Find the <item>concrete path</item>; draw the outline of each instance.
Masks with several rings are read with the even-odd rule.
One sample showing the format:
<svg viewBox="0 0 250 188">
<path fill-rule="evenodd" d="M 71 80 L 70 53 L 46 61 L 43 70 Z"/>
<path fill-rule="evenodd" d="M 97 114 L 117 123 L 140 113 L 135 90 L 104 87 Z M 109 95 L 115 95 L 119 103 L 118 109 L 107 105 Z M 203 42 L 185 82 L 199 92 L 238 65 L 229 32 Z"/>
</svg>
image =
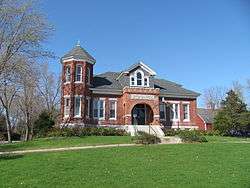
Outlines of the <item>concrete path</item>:
<svg viewBox="0 0 250 188">
<path fill-rule="evenodd" d="M 0 152 L 0 155 L 17 154 L 35 153 L 43 152 L 47 152 L 62 151 L 79 150 L 85 149 L 98 148 L 106 148 L 119 147 L 123 147 L 138 146 L 138 144 L 112 144 L 108 145 L 104 145 L 88 146 L 71 147 L 60 148 L 56 148 L 42 149 L 34 149 L 28 150 L 12 151 L 4 152 Z"/>
</svg>

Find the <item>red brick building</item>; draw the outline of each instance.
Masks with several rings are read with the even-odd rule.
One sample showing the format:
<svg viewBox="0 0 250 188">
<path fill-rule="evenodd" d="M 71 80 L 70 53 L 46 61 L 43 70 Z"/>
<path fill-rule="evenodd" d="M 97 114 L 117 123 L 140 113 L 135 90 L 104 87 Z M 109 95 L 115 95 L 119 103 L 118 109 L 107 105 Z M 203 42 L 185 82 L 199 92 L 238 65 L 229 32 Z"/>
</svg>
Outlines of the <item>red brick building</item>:
<svg viewBox="0 0 250 188">
<path fill-rule="evenodd" d="M 92 125 L 115 126 L 122 126 L 129 130 L 131 126 L 153 125 L 155 127 L 163 126 L 176 129 L 198 129 L 196 122 L 197 118 L 196 109 L 197 108 L 196 99 L 200 94 L 186 89 L 179 84 L 163 79 L 156 78 L 156 72 L 142 62 L 134 64 L 126 70 L 119 72 L 107 72 L 97 75 L 93 75 L 93 71 L 96 61 L 92 56 L 79 45 L 78 45 L 61 58 L 62 68 L 62 86 L 61 105 L 62 123 L 70 125 Z"/>
</svg>

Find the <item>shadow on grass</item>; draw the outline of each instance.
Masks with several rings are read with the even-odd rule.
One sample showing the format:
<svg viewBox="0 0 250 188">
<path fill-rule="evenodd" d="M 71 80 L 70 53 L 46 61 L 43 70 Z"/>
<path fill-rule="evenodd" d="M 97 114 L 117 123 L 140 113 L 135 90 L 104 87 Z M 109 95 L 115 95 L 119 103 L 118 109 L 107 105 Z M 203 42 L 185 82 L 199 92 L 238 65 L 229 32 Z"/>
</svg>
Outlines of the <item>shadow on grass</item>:
<svg viewBox="0 0 250 188">
<path fill-rule="evenodd" d="M 0 155 L 0 161 L 3 160 L 11 160 L 18 159 L 23 157 L 23 155 L 19 154 L 3 154 L 5 155 Z"/>
</svg>

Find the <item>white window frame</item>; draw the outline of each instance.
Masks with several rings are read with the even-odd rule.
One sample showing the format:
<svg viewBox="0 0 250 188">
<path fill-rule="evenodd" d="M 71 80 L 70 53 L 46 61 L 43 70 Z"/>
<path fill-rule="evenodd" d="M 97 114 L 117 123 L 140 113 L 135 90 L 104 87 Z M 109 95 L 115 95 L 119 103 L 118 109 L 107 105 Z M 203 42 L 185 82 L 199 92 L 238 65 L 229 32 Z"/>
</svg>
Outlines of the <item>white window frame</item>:
<svg viewBox="0 0 250 188">
<path fill-rule="evenodd" d="M 149 87 L 149 77 L 144 76 L 144 86 Z M 145 80 L 147 80 L 147 84 L 145 84 Z"/>
<path fill-rule="evenodd" d="M 83 68 L 81 64 L 77 64 L 75 68 L 75 83 L 82 83 L 82 73 L 83 71 L 82 70 Z M 80 66 L 80 79 L 78 82 L 77 78 L 78 74 L 77 70 Z"/>
<path fill-rule="evenodd" d="M 130 75 L 130 86 L 136 86 L 135 83 L 135 79 L 134 75 Z M 132 80 L 133 78 L 133 82 Z"/>
<path fill-rule="evenodd" d="M 170 115 L 171 121 L 176 122 L 180 121 L 180 102 L 178 101 L 169 101 L 167 102 L 171 104 L 169 105 L 173 105 L 170 107 L 170 109 L 174 115 L 173 119 L 172 117 L 171 119 L 171 113 Z M 178 118 L 176 118 L 176 115 L 175 110 L 177 104 L 178 108 L 177 115 L 178 113 Z"/>
<path fill-rule="evenodd" d="M 109 101 L 109 120 L 117 120 L 117 99 L 115 98 L 110 98 Z M 111 107 L 110 102 L 115 102 L 115 110 L 114 108 L 115 112 L 115 117 L 110 117 L 111 112 L 110 114 Z"/>
<path fill-rule="evenodd" d="M 167 120 L 166 119 L 166 107 L 165 103 L 160 103 L 159 110 L 161 113 L 161 109 L 160 106 L 163 105 L 164 119 L 162 119 L 160 116 L 160 120 Z"/>
<path fill-rule="evenodd" d="M 80 118 L 81 116 L 81 107 L 82 103 L 81 105 L 82 101 L 81 98 L 82 100 L 82 96 L 80 95 L 75 95 L 74 98 L 74 117 L 76 118 Z M 80 98 L 79 112 L 79 113 L 77 116 L 76 111 L 76 99 L 79 98 Z"/>
<path fill-rule="evenodd" d="M 86 118 L 89 118 L 90 116 L 90 108 L 91 102 L 90 101 L 90 97 L 86 97 L 86 101 L 88 108 L 86 110 Z"/>
<path fill-rule="evenodd" d="M 183 121 L 185 122 L 189 122 L 190 120 L 190 103 L 188 102 L 184 102 L 182 103 L 183 111 Z M 184 106 L 185 105 L 187 105 L 188 114 L 187 112 L 188 116 L 188 118 L 184 119 L 184 115 L 185 117 L 184 113 L 185 115 Z"/>
<path fill-rule="evenodd" d="M 90 85 L 90 83 L 91 77 L 90 79 L 91 75 L 91 72 L 89 67 L 86 68 L 87 76 L 87 84 Z"/>
<path fill-rule="evenodd" d="M 149 78 L 146 76 L 145 75 L 143 71 L 141 70 L 137 70 L 132 74 L 130 76 L 130 86 L 145 87 L 145 86 L 148 87 L 149 85 Z M 142 78 L 141 79 L 141 85 L 138 85 L 137 82 L 138 81 L 137 78 L 137 74 L 138 72 L 141 73 Z M 144 79 L 147 78 L 147 85 L 144 85 Z M 134 85 L 132 81 L 132 80 L 132 76 L 134 79 Z"/>
<path fill-rule="evenodd" d="M 71 103 L 70 96 L 66 95 L 68 96 L 64 96 L 64 118 L 68 118 L 70 115 L 70 111 Z M 69 104 L 67 107 L 66 104 L 66 100 L 69 100 Z M 66 111 L 68 111 L 67 115 L 66 112 Z"/>
<path fill-rule="evenodd" d="M 71 66 L 69 65 L 67 65 L 65 69 L 65 83 L 70 83 L 71 81 Z M 69 69 L 69 73 L 68 71 Z M 68 79 L 69 79 L 69 80 L 68 81 Z"/>
<path fill-rule="evenodd" d="M 105 98 L 98 98 L 100 99 L 95 98 L 93 101 L 93 118 L 96 119 L 101 120 L 105 120 Z M 103 101 L 103 117 L 100 117 L 100 101 Z M 98 117 L 95 117 L 94 114 L 94 102 L 97 101 L 97 113 Z"/>
</svg>

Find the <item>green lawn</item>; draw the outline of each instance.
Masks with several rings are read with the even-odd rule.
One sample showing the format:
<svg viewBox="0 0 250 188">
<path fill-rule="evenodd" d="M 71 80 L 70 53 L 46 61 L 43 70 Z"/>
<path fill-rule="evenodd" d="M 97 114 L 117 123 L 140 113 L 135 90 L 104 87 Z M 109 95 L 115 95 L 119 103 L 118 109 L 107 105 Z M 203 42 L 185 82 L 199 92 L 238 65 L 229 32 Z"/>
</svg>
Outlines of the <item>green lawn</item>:
<svg viewBox="0 0 250 188">
<path fill-rule="evenodd" d="M 206 136 L 207 139 L 209 143 L 234 143 L 238 142 L 243 143 L 250 143 L 250 138 L 244 138 L 234 137 L 230 137 L 214 136 Z"/>
<path fill-rule="evenodd" d="M 38 139 L 31 141 L 27 142 L 23 142 L 8 144 L 4 144 L 0 145 L 0 151 L 4 151 L 23 150 L 31 149 L 52 148 L 66 147 L 75 146 L 80 146 L 95 145 L 110 144 L 114 144 L 131 143 L 131 137 L 129 136 L 87 136 L 82 138 L 78 137 L 72 137 L 68 138 L 64 137 L 54 138 L 46 138 Z"/>
<path fill-rule="evenodd" d="M 202 144 L 191 144 L 159 145 L 112 148 L 104 148 L 48 153 L 37 153 L 17 156 L 10 158 L 1 157 L 0 162 L 0 187 L 73 187 L 155 187 L 165 187 L 181 188 L 185 187 L 192 188 L 215 187 L 224 188 L 243 188 L 250 187 L 250 144 L 232 143 L 206 143 Z"/>
</svg>

